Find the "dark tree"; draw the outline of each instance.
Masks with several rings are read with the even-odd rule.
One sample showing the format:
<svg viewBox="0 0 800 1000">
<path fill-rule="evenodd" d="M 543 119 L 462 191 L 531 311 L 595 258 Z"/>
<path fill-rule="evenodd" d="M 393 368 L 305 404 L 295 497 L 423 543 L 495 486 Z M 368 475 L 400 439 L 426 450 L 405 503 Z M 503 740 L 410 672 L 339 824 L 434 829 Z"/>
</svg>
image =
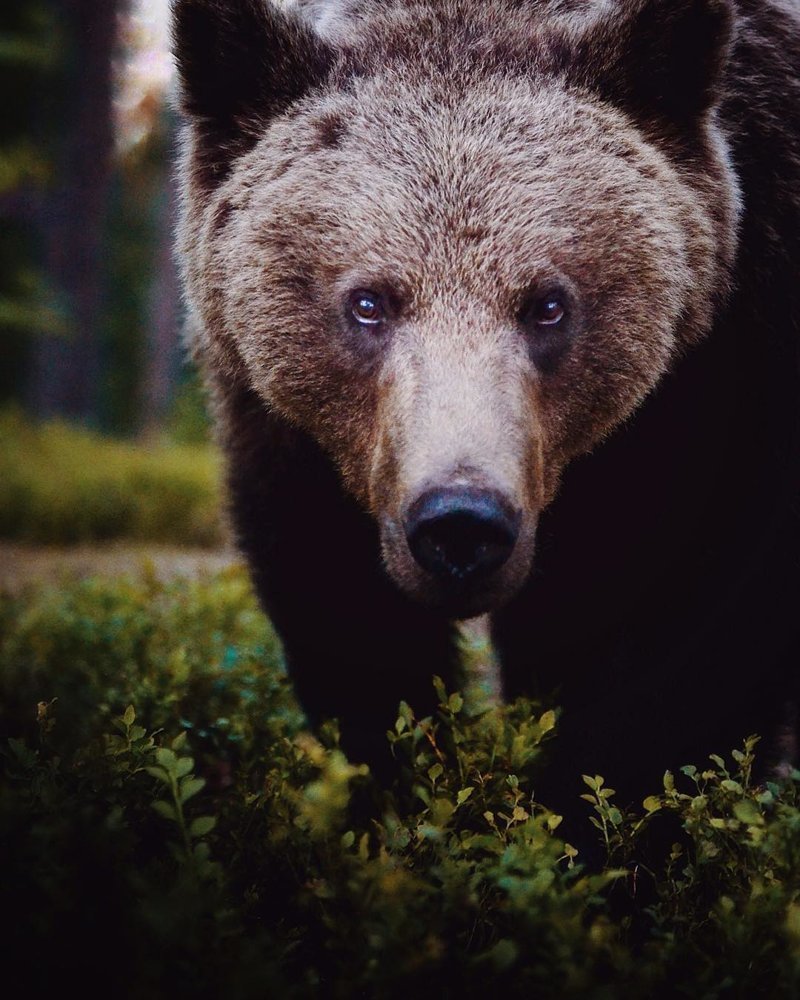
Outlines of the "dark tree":
<svg viewBox="0 0 800 1000">
<path fill-rule="evenodd" d="M 121 0 L 56 0 L 56 13 L 63 44 L 63 63 L 50 105 L 41 109 L 44 131 L 56 125 L 52 180 L 40 203 L 39 227 L 43 246 L 43 259 L 52 300 L 63 319 L 63 333 L 44 331 L 36 338 L 29 393 L 33 411 L 40 416 L 62 415 L 86 421 L 95 421 L 102 373 L 101 332 L 105 262 L 104 242 L 114 137 L 112 62 Z"/>
</svg>

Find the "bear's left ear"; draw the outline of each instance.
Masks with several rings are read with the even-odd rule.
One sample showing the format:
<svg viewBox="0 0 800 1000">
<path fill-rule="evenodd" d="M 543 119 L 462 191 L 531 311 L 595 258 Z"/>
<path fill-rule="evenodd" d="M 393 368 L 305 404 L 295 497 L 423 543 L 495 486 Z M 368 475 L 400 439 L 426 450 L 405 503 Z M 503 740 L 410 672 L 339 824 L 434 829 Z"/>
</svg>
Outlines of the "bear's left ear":
<svg viewBox="0 0 800 1000">
<path fill-rule="evenodd" d="M 720 87 L 732 46 L 734 34 L 734 16 L 730 0 L 624 0 L 621 4 L 605 8 L 579 42 L 578 61 L 590 78 L 587 82 L 613 103 L 625 108 L 639 120 L 658 120 L 689 129 L 699 122 L 720 97 Z"/>
<path fill-rule="evenodd" d="M 270 119 L 324 80 L 334 60 L 332 51 L 300 18 L 275 7 L 267 0 L 172 0 L 173 47 L 179 72 L 181 110 L 189 117 L 198 138 L 198 150 L 210 182 L 223 178 L 231 161 L 254 144 Z"/>
</svg>

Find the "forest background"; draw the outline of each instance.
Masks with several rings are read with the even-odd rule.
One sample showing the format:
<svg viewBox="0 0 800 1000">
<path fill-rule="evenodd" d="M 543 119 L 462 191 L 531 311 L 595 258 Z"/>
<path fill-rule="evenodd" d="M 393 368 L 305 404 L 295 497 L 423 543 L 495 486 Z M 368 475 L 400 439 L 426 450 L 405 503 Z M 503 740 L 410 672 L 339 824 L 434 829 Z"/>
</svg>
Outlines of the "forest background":
<svg viewBox="0 0 800 1000">
<path fill-rule="evenodd" d="M 184 439 L 203 438 L 206 424 L 201 403 L 181 346 L 182 306 L 172 246 L 176 203 L 172 172 L 176 139 L 176 118 L 170 97 L 174 73 L 168 49 L 168 0 L 13 0 L 0 6 L 0 86 L 5 97 L 0 123 L 0 404 L 15 404 L 36 419 L 63 418 L 118 435 L 145 436 L 168 429 Z"/>
</svg>

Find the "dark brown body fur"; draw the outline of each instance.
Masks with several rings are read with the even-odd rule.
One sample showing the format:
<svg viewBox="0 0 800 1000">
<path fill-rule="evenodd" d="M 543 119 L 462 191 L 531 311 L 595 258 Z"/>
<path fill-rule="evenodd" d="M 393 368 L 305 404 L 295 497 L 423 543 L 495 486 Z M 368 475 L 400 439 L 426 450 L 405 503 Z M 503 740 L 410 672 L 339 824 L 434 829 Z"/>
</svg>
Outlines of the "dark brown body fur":
<svg viewBox="0 0 800 1000">
<path fill-rule="evenodd" d="M 619 789 L 622 803 L 656 789 L 663 769 L 729 750 L 750 732 L 773 734 L 797 694 L 800 641 L 800 449 L 798 335 L 800 328 L 800 31 L 797 7 L 738 1 L 729 57 L 712 82 L 719 131 L 727 142 L 733 179 L 689 126 L 674 125 L 691 93 L 707 83 L 686 52 L 675 92 L 646 93 L 651 66 L 630 77 L 614 67 L 614 45 L 587 33 L 580 45 L 568 46 L 554 14 L 574 19 L 590 8 L 564 4 L 359 4 L 358 44 L 331 66 L 327 40 L 296 64 L 285 54 L 271 83 L 230 121 L 208 105 L 226 100 L 219 67 L 199 65 L 204 37 L 219 30 L 219 3 L 184 0 L 175 5 L 187 111 L 192 121 L 184 167 L 187 203 L 183 239 L 190 299 L 199 317 L 197 348 L 214 394 L 228 469 L 234 523 L 262 600 L 284 641 L 290 673 L 312 722 L 339 716 L 347 749 L 357 758 L 379 759 L 400 698 L 426 713 L 432 706 L 432 673 L 452 684 L 457 661 L 453 623 L 434 607 L 415 601 L 408 568 L 394 566 L 380 516 L 412 488 L 396 467 L 412 445 L 376 441 L 373 427 L 403 424 L 403 410 L 342 351 L 325 356 L 349 390 L 337 400 L 321 373 L 282 349 L 266 375 L 258 367 L 269 341 L 247 341 L 263 314 L 296 293 L 303 312 L 313 312 L 308 285 L 325 262 L 325 244 L 302 246 L 275 221 L 261 244 L 266 259 L 290 277 L 233 336 L 230 309 L 252 292 L 228 290 L 236 271 L 224 272 L 238 245 L 230 227 L 246 223 L 250 187 L 236 182 L 236 162 L 250 157 L 273 120 L 291 122 L 293 102 L 324 79 L 317 143 L 335 149 L 348 122 L 323 105 L 327 87 L 335 96 L 353 72 L 368 77 L 393 65 L 414 86 L 413 66 L 424 61 L 426 82 L 469 93 L 471 76 L 508 63 L 520 73 L 591 82 L 601 102 L 624 108 L 678 179 L 708 205 L 708 226 L 690 237 L 683 311 L 669 321 L 678 332 L 629 381 L 642 383 L 635 396 L 600 365 L 616 347 L 613 338 L 602 341 L 600 362 L 582 361 L 593 393 L 569 410 L 567 373 L 538 379 L 531 399 L 542 434 L 520 460 L 519 491 L 536 540 L 531 572 L 510 584 L 492 623 L 507 695 L 554 692 L 564 709 L 554 764 L 538 792 L 544 802 L 565 810 L 578 800 L 581 772 L 601 773 Z M 661 310 L 657 271 L 642 272 L 638 294 L 630 267 L 635 255 L 618 261 L 629 313 Z M 329 39 L 346 38 L 352 12 L 336 7 L 326 21 Z M 590 246 L 583 268 L 596 267 L 598 285 L 615 266 L 611 248 L 592 263 Z M 444 34 L 431 25 L 449 10 L 461 27 Z M 319 212 L 306 211 L 307 233 L 318 233 Z M 307 337 L 306 354 L 335 351 Z M 656 333 L 630 345 L 633 360 Z M 281 364 L 281 386 L 262 386 Z M 731 218 L 742 194 L 737 240 Z M 620 24 L 640 6 L 621 4 Z M 417 447 L 412 464 L 433 461 Z M 648 32 L 646 3 L 637 30 Z M 607 247 L 626 249 L 624 233 Z"/>
<path fill-rule="evenodd" d="M 578 791 L 577 773 L 606 774 L 626 800 L 659 783 L 661 769 L 706 760 L 708 752 L 728 753 L 746 734 L 759 733 L 765 740 L 760 752 L 772 763 L 792 745 L 777 746 L 773 737 L 792 719 L 800 690 L 800 410 L 800 86 L 800 38 L 779 12 L 762 3 L 744 3 L 750 19 L 734 51 L 721 113 L 733 139 L 733 157 L 745 199 L 733 292 L 707 339 L 679 363 L 628 425 L 566 472 L 559 496 L 539 526 L 538 568 L 522 594 L 494 620 L 494 634 L 504 661 L 507 695 L 529 692 L 533 674 L 541 691 L 563 690 L 562 769 Z M 535 640 L 528 653 L 520 640 L 525 629 Z"/>
</svg>

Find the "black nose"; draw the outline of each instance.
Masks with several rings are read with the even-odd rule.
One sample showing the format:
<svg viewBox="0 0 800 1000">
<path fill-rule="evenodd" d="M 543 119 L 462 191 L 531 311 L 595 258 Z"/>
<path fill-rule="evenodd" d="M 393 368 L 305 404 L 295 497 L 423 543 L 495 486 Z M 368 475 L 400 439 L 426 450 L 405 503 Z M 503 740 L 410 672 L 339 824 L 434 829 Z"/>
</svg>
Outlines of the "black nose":
<svg viewBox="0 0 800 1000">
<path fill-rule="evenodd" d="M 412 554 L 421 567 L 442 581 L 450 583 L 475 582 L 495 571 L 509 558 L 517 538 L 519 518 L 497 493 L 476 488 L 464 487 L 433 490 L 425 493 L 410 507 L 406 521 L 406 536 Z"/>
</svg>

